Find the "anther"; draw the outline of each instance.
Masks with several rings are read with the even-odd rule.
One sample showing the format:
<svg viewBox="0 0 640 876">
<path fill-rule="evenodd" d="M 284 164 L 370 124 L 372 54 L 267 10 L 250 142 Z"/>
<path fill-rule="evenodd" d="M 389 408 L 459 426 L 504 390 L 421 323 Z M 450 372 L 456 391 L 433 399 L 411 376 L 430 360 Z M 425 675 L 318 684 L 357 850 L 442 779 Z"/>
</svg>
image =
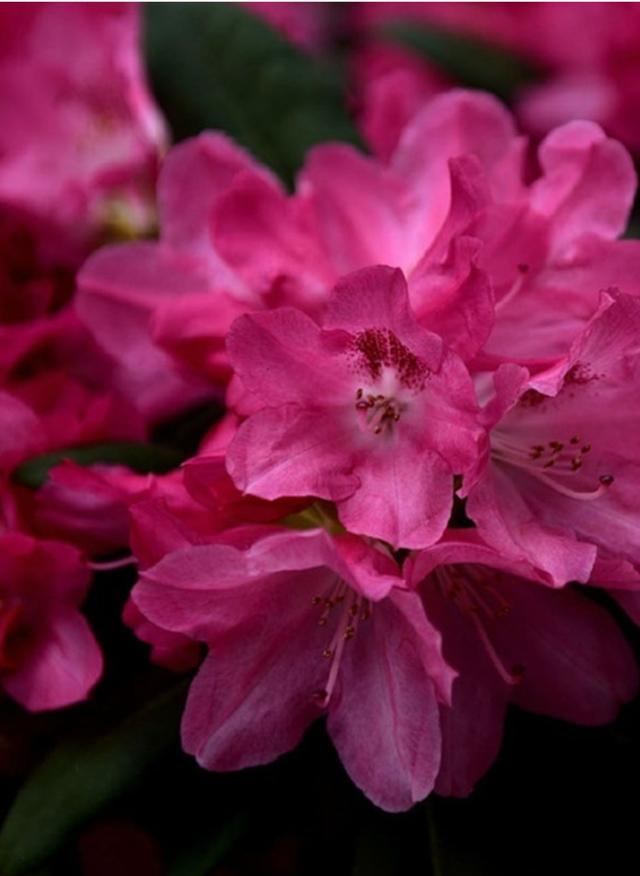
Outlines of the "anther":
<svg viewBox="0 0 640 876">
<path fill-rule="evenodd" d="M 576 435 L 570 439 L 570 443 L 574 445 L 577 445 L 579 442 L 580 444 L 580 436 Z"/>
<path fill-rule="evenodd" d="M 607 474 L 599 476 L 599 483 L 606 487 L 610 486 L 614 481 L 614 476 Z"/>
</svg>

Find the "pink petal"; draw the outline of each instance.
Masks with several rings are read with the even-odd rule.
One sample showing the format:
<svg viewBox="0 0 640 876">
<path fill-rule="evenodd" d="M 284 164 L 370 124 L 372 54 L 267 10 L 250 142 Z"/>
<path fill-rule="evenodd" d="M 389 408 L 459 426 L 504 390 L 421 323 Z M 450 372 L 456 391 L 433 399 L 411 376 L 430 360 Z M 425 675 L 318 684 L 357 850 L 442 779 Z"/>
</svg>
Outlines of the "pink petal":
<svg viewBox="0 0 640 876">
<path fill-rule="evenodd" d="M 248 153 L 223 134 L 218 132 L 204 132 L 197 137 L 184 141 L 173 148 L 167 155 L 159 181 L 158 194 L 163 241 L 180 250 L 200 252 L 205 258 L 211 256 L 210 225 L 214 209 L 218 201 L 238 174 L 247 171 L 259 172 L 264 178 L 273 179 L 267 171 L 262 169 Z"/>
<path fill-rule="evenodd" d="M 310 403 L 317 407 L 327 404 L 337 404 L 344 383 L 331 359 L 331 351 L 320 328 L 312 319 L 297 309 L 283 307 L 272 311 L 246 315 L 235 321 L 229 333 L 227 344 L 230 360 L 238 376 L 250 393 L 260 401 L 263 407 L 271 407 L 296 401 Z"/>
<path fill-rule="evenodd" d="M 469 494 L 466 507 L 468 515 L 474 520 L 482 537 L 491 545 L 515 560 L 530 563 L 549 575 L 555 583 L 561 585 L 573 580 L 584 581 L 588 580 L 596 555 L 596 548 L 592 545 L 578 541 L 572 533 L 570 520 L 560 518 L 553 524 L 541 520 L 539 516 L 533 513 L 528 503 L 510 476 L 495 465 L 491 465 L 485 474 Z M 547 498 L 550 491 L 546 489 Z"/>
<path fill-rule="evenodd" d="M 553 222 L 553 248 L 556 253 L 580 234 L 591 232 L 606 238 L 614 238 L 621 235 L 626 226 L 636 187 L 636 177 L 630 156 L 621 144 L 607 137 L 598 125 L 583 121 L 572 121 L 550 133 L 540 147 L 539 158 L 544 174 L 532 187 L 531 207 Z"/>
<path fill-rule="evenodd" d="M 345 646 L 339 690 L 330 705 L 327 726 L 331 737 L 350 777 L 375 804 L 388 811 L 403 811 L 428 795 L 434 786 L 440 760 L 440 737 L 438 707 L 432 679 L 433 659 L 428 642 L 434 632 L 427 623 L 417 597 L 408 593 L 398 593 L 374 608 L 368 621 L 362 623 L 354 639 Z"/>
<path fill-rule="evenodd" d="M 453 489 L 452 471 L 447 463 L 437 454 L 426 449 L 400 445 L 397 449 L 367 456 L 353 471 L 360 483 L 356 493 L 340 503 L 338 511 L 341 522 L 351 531 L 382 539 L 396 548 L 422 548 L 437 541 L 447 525 L 452 505 Z"/>
<path fill-rule="evenodd" d="M 330 409 L 326 411 L 302 408 L 296 405 L 284 405 L 278 408 L 269 408 L 255 414 L 241 425 L 227 453 L 227 469 L 236 486 L 242 491 L 267 499 L 276 499 L 282 496 L 315 496 L 333 501 L 339 501 L 353 494 L 361 482 L 354 473 L 350 454 L 344 452 L 351 442 L 351 432 Z"/>
<path fill-rule="evenodd" d="M 311 198 L 317 221 L 319 237 L 338 276 L 372 264 L 386 263 L 408 268 L 421 254 L 425 241 L 416 238 L 413 232 L 408 194 L 402 182 L 383 165 L 362 155 L 350 146 L 331 144 L 317 147 L 310 152 L 300 178 L 300 191 Z"/>
<path fill-rule="evenodd" d="M 61 610 L 49 617 L 47 635 L 40 638 L 20 666 L 3 679 L 3 685 L 8 693 L 30 711 L 40 711 L 63 707 L 85 699 L 101 675 L 103 665 L 101 652 L 86 621 L 79 612 L 71 610 Z"/>
<path fill-rule="evenodd" d="M 638 689 L 638 672 L 633 653 L 613 620 L 607 612 L 570 588 L 554 591 L 514 580 L 509 624 L 495 625 L 494 636 L 497 650 L 512 665 L 524 666 L 523 680 L 513 689 L 514 701 L 526 709 L 581 724 L 596 725 L 613 720 L 622 704 L 632 699 Z"/>
</svg>

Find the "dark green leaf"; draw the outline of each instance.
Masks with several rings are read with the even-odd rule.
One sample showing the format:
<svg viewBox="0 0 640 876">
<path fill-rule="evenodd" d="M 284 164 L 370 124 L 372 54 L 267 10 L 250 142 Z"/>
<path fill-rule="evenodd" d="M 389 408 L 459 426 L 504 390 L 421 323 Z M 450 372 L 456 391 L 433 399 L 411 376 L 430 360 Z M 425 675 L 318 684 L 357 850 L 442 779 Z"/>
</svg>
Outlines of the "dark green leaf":
<svg viewBox="0 0 640 876">
<path fill-rule="evenodd" d="M 384 30 L 395 41 L 406 46 L 429 61 L 435 63 L 457 83 L 468 87 L 491 91 L 504 100 L 509 100 L 517 90 L 539 78 L 539 74 L 531 64 L 494 44 L 431 25 L 421 25 L 405 22 L 396 22 Z"/>
<path fill-rule="evenodd" d="M 235 844 L 245 834 L 248 824 L 248 818 L 244 815 L 237 815 L 217 830 L 210 828 L 207 835 L 196 840 L 175 859 L 169 870 L 168 876 L 207 876 L 220 863 Z"/>
<path fill-rule="evenodd" d="M 71 833 L 136 782 L 143 770 L 173 744 L 178 737 L 179 720 L 186 694 L 186 681 L 148 703 L 138 711 L 107 732 L 100 735 L 63 741 L 50 753 L 32 774 L 17 796 L 0 832 L 0 873 L 4 876 L 22 876 L 44 863 L 62 846 Z"/>
<path fill-rule="evenodd" d="M 206 129 L 223 129 L 291 183 L 307 151 L 316 142 L 331 140 L 358 142 L 357 132 L 348 116 L 338 74 L 331 65 L 302 53 L 256 17 L 243 10 L 239 4 L 219 3 L 146 3 L 146 52 L 153 87 L 177 139 L 197 134 Z"/>
<path fill-rule="evenodd" d="M 104 464 L 117 464 L 127 466 L 140 473 L 162 473 L 174 469 L 184 461 L 184 455 L 175 449 L 159 445 L 131 442 L 115 442 L 115 443 L 95 445 L 77 448 L 68 448 L 40 455 L 24 462 L 14 471 L 13 480 L 22 485 L 36 489 L 45 483 L 50 469 L 64 460 L 72 460 L 81 465 Z"/>
</svg>

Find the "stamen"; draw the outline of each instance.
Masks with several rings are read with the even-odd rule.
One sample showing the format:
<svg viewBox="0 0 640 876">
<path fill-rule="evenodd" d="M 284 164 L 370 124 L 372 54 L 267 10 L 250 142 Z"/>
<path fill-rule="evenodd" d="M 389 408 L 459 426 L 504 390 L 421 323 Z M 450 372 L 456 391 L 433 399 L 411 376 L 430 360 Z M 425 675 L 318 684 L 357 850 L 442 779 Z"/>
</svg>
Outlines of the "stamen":
<svg viewBox="0 0 640 876">
<path fill-rule="evenodd" d="M 334 689 L 345 644 L 355 637 L 360 621 L 365 621 L 370 617 L 371 611 L 370 602 L 350 591 L 351 602 L 342 609 L 335 632 L 328 647 L 324 648 L 322 652 L 322 658 L 331 661 L 326 686 L 323 690 L 317 691 L 312 695 L 313 700 L 323 708 L 327 707 Z M 342 589 L 340 601 L 344 599 L 346 587 L 341 581 L 339 585 Z M 322 619 L 326 623 L 330 609 L 325 609 Z M 334 598 L 332 602 L 332 607 L 338 601 Z"/>
<path fill-rule="evenodd" d="M 561 482 L 559 478 L 572 475 L 581 470 L 584 462 L 583 456 L 591 451 L 591 443 L 583 443 L 578 452 L 569 453 L 565 443 L 557 440 L 549 441 L 547 445 L 535 444 L 526 448 L 509 440 L 503 435 L 495 432 L 492 438 L 492 455 L 497 459 L 519 468 L 564 496 L 583 501 L 591 501 L 602 496 L 615 480 L 610 473 L 598 476 L 599 485 L 596 489 L 584 490 L 573 489 Z M 569 445 L 575 446 L 581 444 L 580 435 L 574 435 L 569 440 Z"/>
<path fill-rule="evenodd" d="M 103 561 L 89 562 L 88 567 L 95 571 L 107 571 L 119 569 L 131 565 L 136 565 L 138 561 L 136 557 L 130 555 L 123 558 L 111 561 Z"/>
<path fill-rule="evenodd" d="M 518 264 L 517 266 L 518 274 L 511 287 L 495 306 L 495 310 L 498 311 L 504 307 L 514 299 L 518 295 L 521 290 L 529 270 L 529 266 L 525 264 Z"/>
<path fill-rule="evenodd" d="M 385 431 L 390 431 L 393 424 L 399 421 L 404 405 L 393 398 L 387 397 L 381 394 L 369 394 L 365 395 L 363 389 L 359 388 L 356 393 L 355 409 L 362 414 L 365 426 L 375 434 L 379 435 Z"/>
<path fill-rule="evenodd" d="M 465 616 L 470 618 L 490 661 L 503 681 L 510 686 L 518 684 L 522 676 L 522 670 L 515 667 L 511 672 L 507 669 L 498 654 L 480 617 L 480 611 L 484 612 L 488 620 L 495 621 L 505 617 L 510 612 L 510 604 L 486 581 L 486 575 L 479 569 L 466 565 L 459 568 L 455 566 L 437 568 L 434 574 L 444 596 L 452 599 Z M 496 600 L 497 610 L 490 606 L 482 594 L 477 591 L 481 588 Z"/>
<path fill-rule="evenodd" d="M 514 671 L 510 672 L 504 665 L 493 645 L 486 630 L 477 615 L 472 615 L 472 620 L 482 642 L 488 657 L 502 680 L 509 686 L 516 686 L 522 679 L 523 670 L 519 667 L 514 667 Z"/>
</svg>

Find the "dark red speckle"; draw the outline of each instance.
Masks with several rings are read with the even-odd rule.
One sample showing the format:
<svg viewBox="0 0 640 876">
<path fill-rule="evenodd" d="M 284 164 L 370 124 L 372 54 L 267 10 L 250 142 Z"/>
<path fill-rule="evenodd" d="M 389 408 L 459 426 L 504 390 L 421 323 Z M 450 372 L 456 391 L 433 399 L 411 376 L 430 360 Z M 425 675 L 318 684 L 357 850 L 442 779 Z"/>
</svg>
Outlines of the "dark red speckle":
<svg viewBox="0 0 640 876">
<path fill-rule="evenodd" d="M 430 371 L 424 362 L 399 341 L 395 334 L 388 329 L 371 328 L 358 333 L 353 338 L 350 357 L 358 371 L 366 373 L 373 379 L 379 378 L 384 367 L 393 368 L 400 382 L 408 388 L 418 390 L 422 389 Z"/>
</svg>

